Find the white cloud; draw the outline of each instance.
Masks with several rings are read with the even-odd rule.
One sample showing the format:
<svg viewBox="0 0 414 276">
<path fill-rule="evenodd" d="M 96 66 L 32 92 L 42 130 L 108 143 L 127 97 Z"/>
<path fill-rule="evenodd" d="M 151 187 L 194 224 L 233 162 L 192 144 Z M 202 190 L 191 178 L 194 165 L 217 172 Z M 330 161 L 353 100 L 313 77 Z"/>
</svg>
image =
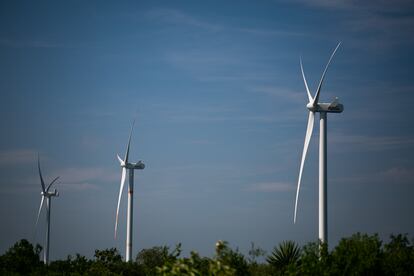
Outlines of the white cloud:
<svg viewBox="0 0 414 276">
<path fill-rule="evenodd" d="M 263 93 L 277 98 L 291 101 L 295 102 L 302 103 L 302 104 L 307 102 L 307 98 L 305 90 L 303 91 L 298 91 L 288 88 L 286 88 L 278 86 L 257 86 L 250 89 L 254 92 Z"/>
<path fill-rule="evenodd" d="M 314 36 L 316 35 L 303 32 L 299 32 L 287 30 L 258 28 L 248 27 L 237 27 L 227 26 L 211 22 L 207 20 L 201 19 L 198 17 L 184 12 L 176 9 L 154 9 L 147 12 L 146 16 L 152 20 L 157 20 L 163 22 L 185 25 L 202 29 L 212 32 L 217 32 L 221 31 L 230 32 L 241 32 L 247 35 L 266 36 L 266 37 L 279 36 Z"/>
<path fill-rule="evenodd" d="M 290 123 L 293 121 L 306 121 L 306 113 L 299 113 L 295 110 L 285 110 L 283 116 L 279 116 L 272 111 L 271 113 L 263 111 L 259 112 L 252 112 L 249 106 L 241 104 L 237 105 L 236 101 L 233 105 L 223 105 L 219 106 L 213 105 L 194 105 L 190 106 L 182 105 L 157 105 L 153 107 L 159 110 L 158 114 L 162 116 L 164 120 L 175 123 L 203 123 L 226 122 L 240 122 L 273 123 L 277 122 Z"/>
<path fill-rule="evenodd" d="M 400 167 L 393 167 L 381 173 L 381 174 L 385 179 L 386 181 L 394 183 L 414 183 L 414 168 Z"/>
<path fill-rule="evenodd" d="M 410 0 L 396 0 L 392 1 L 386 0 L 368 0 L 364 1 L 352 0 L 294 0 L 295 2 L 307 5 L 308 6 L 317 7 L 334 10 L 346 10 L 357 11 L 357 10 L 381 12 L 387 12 L 404 11 L 405 9 L 413 6 L 413 2 Z M 291 0 L 288 2 L 292 2 Z"/>
<path fill-rule="evenodd" d="M 197 123 L 195 122 L 202 123 L 227 122 L 233 121 L 234 122 L 248 122 L 267 123 L 271 123 L 280 121 L 280 119 L 275 116 L 265 115 L 243 115 L 237 114 L 219 115 L 215 115 L 209 116 L 206 114 L 198 114 L 200 115 L 192 114 L 187 115 L 179 115 L 170 117 L 169 119 L 177 123 L 186 123 L 190 122 Z"/>
<path fill-rule="evenodd" d="M 114 171 L 110 171 L 104 168 L 97 167 L 83 168 L 76 167 L 72 168 L 67 168 L 58 170 L 52 174 L 60 176 L 60 182 L 59 186 L 61 186 L 65 189 L 83 190 L 90 189 L 95 189 L 99 188 L 99 183 L 105 183 L 112 182 L 116 183 L 120 181 L 120 174 Z"/>
<path fill-rule="evenodd" d="M 197 145 L 207 145 L 214 144 L 214 142 L 210 140 L 206 139 L 196 139 L 198 140 L 193 140 L 189 141 L 189 143 Z"/>
<path fill-rule="evenodd" d="M 314 36 L 316 35 L 308 33 L 291 31 L 281 30 L 262 29 L 258 28 L 232 28 L 232 30 L 237 31 L 243 32 L 249 34 L 264 36 L 302 36 Z"/>
<path fill-rule="evenodd" d="M 340 146 L 344 146 L 349 145 L 355 147 L 355 150 L 376 151 L 390 150 L 398 148 L 403 148 L 410 147 L 414 146 L 414 137 L 386 136 L 378 136 L 356 135 L 349 135 L 337 133 L 333 133 L 329 138 L 329 141 Z"/>
<path fill-rule="evenodd" d="M 212 73 L 216 73 L 217 67 L 225 67 L 233 65 L 239 65 L 245 63 L 245 60 L 241 59 L 236 56 L 222 52 L 213 52 L 206 50 L 193 50 L 191 51 L 180 51 L 172 52 L 168 53 L 165 57 L 166 61 L 170 63 L 179 68 L 191 71 L 197 70 L 206 73 L 210 72 Z M 213 66 L 215 68 L 210 68 Z"/>
<path fill-rule="evenodd" d="M 357 185 L 366 184 L 374 184 L 376 185 L 382 183 L 387 183 L 391 185 L 400 184 L 414 184 L 414 167 L 392 167 L 384 170 L 367 173 L 357 175 L 353 175 L 331 179 L 335 182 L 346 183 L 359 184 Z"/>
<path fill-rule="evenodd" d="M 85 182 L 86 183 L 65 183 L 59 184 L 59 190 L 67 191 L 70 190 L 79 191 L 92 190 L 96 190 L 100 189 L 100 185 L 99 187 L 98 185 Z"/>
<path fill-rule="evenodd" d="M 393 1 L 383 0 L 370 0 L 366 1 L 348 0 L 295 0 L 291 1 L 281 0 L 283 2 L 296 3 L 301 6 L 305 5 L 312 8 L 326 10 L 332 13 L 336 12 L 338 14 L 339 30 L 337 25 L 332 31 L 330 37 L 335 37 L 339 34 L 348 47 L 352 47 L 360 51 L 373 51 L 380 52 L 393 49 L 393 47 L 406 43 L 411 44 L 414 42 L 414 38 L 411 34 L 414 26 L 414 18 L 411 12 L 414 7 L 414 2 L 409 0 L 397 0 Z M 335 21 L 331 26 L 335 26 Z"/>
<path fill-rule="evenodd" d="M 189 26 L 201 28 L 205 29 L 209 31 L 218 31 L 222 29 L 222 26 L 205 21 L 197 18 L 181 11 L 176 9 L 155 9 L 149 11 L 146 15 L 153 20 L 155 19 L 171 23 L 188 25 Z"/>
<path fill-rule="evenodd" d="M 38 153 L 37 151 L 29 149 L 15 149 L 13 150 L 7 150 L 0 152 L 0 166 L 24 164 L 33 163 L 36 161 L 36 157 Z"/>
<path fill-rule="evenodd" d="M 32 40 L 30 41 L 16 40 L 4 38 L 0 38 L 0 45 L 3 45 L 8 47 L 17 48 L 55 48 L 62 47 L 62 45 L 54 43 L 49 41 L 43 40 Z"/>
<path fill-rule="evenodd" d="M 344 27 L 349 30 L 354 34 L 363 35 L 358 41 L 352 41 L 352 43 L 359 47 L 362 46 L 362 49 L 369 49 L 373 48 L 382 50 L 386 49 L 390 49 L 395 46 L 404 43 L 414 43 L 414 38 L 410 35 L 414 26 L 414 17 L 411 17 L 403 15 L 389 15 L 382 13 L 368 12 L 368 13 L 355 16 L 350 20 L 344 21 Z M 362 41 L 363 45 L 359 45 Z"/>
<path fill-rule="evenodd" d="M 291 191 L 295 190 L 295 187 L 291 184 L 284 182 L 265 182 L 263 183 L 257 183 L 253 184 L 246 188 L 245 187 L 245 191 L 268 192 L 282 192 Z"/>
<path fill-rule="evenodd" d="M 119 185 L 120 179 L 120 173 L 116 171 L 111 171 L 104 168 L 96 167 L 85 168 L 77 167 L 70 168 L 66 168 L 53 171 L 47 170 L 42 170 L 43 177 L 47 185 L 56 177 L 59 176 L 59 180 L 53 185 L 52 189 L 56 188 L 59 191 L 73 191 L 96 190 L 101 189 L 102 184 L 113 183 Z M 36 169 L 36 174 L 16 179 L 1 180 L 5 184 L 1 189 L 1 193 L 10 193 L 31 192 L 40 191 L 40 181 Z"/>
</svg>

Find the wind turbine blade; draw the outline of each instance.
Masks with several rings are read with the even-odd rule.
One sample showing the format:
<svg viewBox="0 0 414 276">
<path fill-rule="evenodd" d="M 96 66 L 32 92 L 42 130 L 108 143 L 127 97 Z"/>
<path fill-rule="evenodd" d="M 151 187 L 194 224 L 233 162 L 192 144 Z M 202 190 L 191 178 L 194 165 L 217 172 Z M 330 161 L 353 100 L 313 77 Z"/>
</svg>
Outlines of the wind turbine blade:
<svg viewBox="0 0 414 276">
<path fill-rule="evenodd" d="M 59 176 L 55 178 L 48 186 L 46 190 L 46 192 L 48 192 L 53 183 L 57 181 L 60 177 Z"/>
<path fill-rule="evenodd" d="M 126 163 L 128 163 L 129 151 L 130 147 L 130 143 L 131 139 L 134 126 L 135 122 L 135 120 L 134 120 L 132 125 L 131 128 L 130 134 L 129 136 L 127 148 L 124 161 Z"/>
<path fill-rule="evenodd" d="M 117 153 L 117 157 L 119 161 L 121 164 L 122 165 L 124 161 L 123 161 L 119 155 Z"/>
<path fill-rule="evenodd" d="M 37 228 L 37 227 L 39 219 L 41 212 L 41 211 L 43 204 L 44 200 L 44 196 L 42 196 L 42 197 L 38 213 L 36 222 L 35 227 L 35 233 Z"/>
<path fill-rule="evenodd" d="M 309 111 L 308 123 L 305 138 L 304 146 L 302 156 L 299 174 L 297 189 L 295 205 L 294 218 L 294 223 L 296 222 L 297 208 L 299 194 L 304 164 L 305 161 L 308 148 L 311 138 L 313 130 L 314 120 L 314 112 Z"/>
<path fill-rule="evenodd" d="M 45 192 L 45 186 L 41 171 L 40 164 L 40 158 L 38 155 L 38 169 L 41 182 L 42 190 L 45 194 L 46 190 Z"/>
<path fill-rule="evenodd" d="M 341 42 L 340 41 L 331 55 L 326 66 L 324 70 L 318 86 L 318 88 L 315 95 L 313 105 L 314 106 L 318 103 L 321 87 L 326 73 L 331 61 L 337 50 L 341 44 Z"/>
<path fill-rule="evenodd" d="M 126 175 L 126 168 L 124 167 L 123 166 L 122 171 L 121 181 L 120 188 L 118 201 L 116 214 L 115 231 L 115 237 L 116 239 L 117 229 L 119 213 L 119 210 L 122 194 L 123 189 L 125 181 Z"/>
<path fill-rule="evenodd" d="M 313 98 L 312 97 L 309 89 L 308 86 L 304 72 L 304 71 L 302 63 L 302 58 L 300 58 L 300 63 L 302 75 L 305 86 L 307 93 L 309 101 L 309 102 L 313 102 Z"/>
</svg>

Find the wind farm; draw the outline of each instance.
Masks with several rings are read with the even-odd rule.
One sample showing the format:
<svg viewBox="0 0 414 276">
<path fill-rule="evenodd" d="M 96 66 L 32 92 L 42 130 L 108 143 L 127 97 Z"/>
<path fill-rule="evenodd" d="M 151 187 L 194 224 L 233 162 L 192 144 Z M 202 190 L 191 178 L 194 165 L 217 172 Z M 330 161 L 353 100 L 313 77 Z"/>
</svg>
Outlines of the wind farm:
<svg viewBox="0 0 414 276">
<path fill-rule="evenodd" d="M 414 167 L 413 50 L 414 4 L 402 0 L 358 3 L 351 1 L 213 1 L 204 2 L 138 1 L 116 2 L 82 1 L 60 2 L 46 0 L 42 3 L 7 1 L 0 4 L 0 137 L 0 275 L 170 275 L 179 271 L 183 275 L 410 275 L 412 270 L 414 223 L 410 218 L 414 209 Z"/>
</svg>

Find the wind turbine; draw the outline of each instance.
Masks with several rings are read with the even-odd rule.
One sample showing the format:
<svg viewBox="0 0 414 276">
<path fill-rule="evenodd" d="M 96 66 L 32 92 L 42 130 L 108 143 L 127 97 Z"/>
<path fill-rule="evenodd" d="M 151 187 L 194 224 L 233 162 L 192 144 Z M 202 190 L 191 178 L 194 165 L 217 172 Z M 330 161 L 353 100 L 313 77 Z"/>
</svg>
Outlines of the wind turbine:
<svg viewBox="0 0 414 276">
<path fill-rule="evenodd" d="M 306 107 L 308 108 L 309 112 L 308 121 L 304 145 L 300 167 L 295 204 L 294 219 L 294 224 L 296 220 L 298 200 L 304 164 L 309 144 L 313 130 L 315 113 L 320 113 L 319 160 L 319 240 L 323 243 L 327 243 L 327 113 L 341 113 L 343 110 L 343 105 L 339 103 L 337 97 L 332 103 L 319 103 L 320 92 L 326 72 L 331 61 L 341 43 L 339 42 L 330 57 L 324 70 L 314 97 L 311 96 L 305 76 L 302 64 L 302 60 L 300 59 L 301 72 L 307 93 L 309 102 Z"/>
<path fill-rule="evenodd" d="M 118 222 L 119 210 L 123 188 L 125 183 L 126 175 L 128 169 L 129 173 L 128 199 L 127 219 L 127 226 L 126 249 L 126 261 L 129 262 L 132 257 L 132 245 L 133 223 L 133 200 L 134 178 L 134 170 L 141 170 L 145 168 L 144 162 L 140 161 L 133 163 L 129 162 L 129 154 L 131 138 L 135 120 L 132 125 L 127 146 L 126 152 L 124 160 L 121 159 L 119 155 L 117 155 L 122 170 L 120 188 L 117 207 L 115 227 L 115 237 L 116 239 Z"/>
<path fill-rule="evenodd" d="M 50 235 L 50 218 L 51 202 L 51 198 L 55 196 L 56 197 L 60 196 L 56 189 L 52 192 L 49 191 L 51 187 L 59 178 L 60 177 L 56 177 L 45 189 L 45 184 L 42 175 L 40 165 L 40 159 L 38 156 L 38 168 L 41 184 L 42 191 L 41 194 L 42 196 L 37 218 L 36 223 L 35 230 L 37 226 L 45 198 L 46 198 L 46 218 L 47 222 L 46 239 L 46 243 L 44 253 L 44 262 L 47 266 L 49 263 L 49 255 Z"/>
</svg>

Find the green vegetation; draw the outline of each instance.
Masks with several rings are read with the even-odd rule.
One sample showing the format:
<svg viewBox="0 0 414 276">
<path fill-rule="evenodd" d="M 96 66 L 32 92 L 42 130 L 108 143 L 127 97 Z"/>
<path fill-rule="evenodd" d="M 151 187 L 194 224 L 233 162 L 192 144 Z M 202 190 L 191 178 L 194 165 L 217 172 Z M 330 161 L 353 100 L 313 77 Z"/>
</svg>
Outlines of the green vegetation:
<svg viewBox="0 0 414 276">
<path fill-rule="evenodd" d="M 299 263 L 300 257 L 300 248 L 295 242 L 291 241 L 283 241 L 279 246 L 274 248 L 271 255 L 267 259 L 268 263 L 275 268 L 275 270 L 280 272 L 280 274 L 285 274 L 289 271 L 293 271 L 297 270 L 297 267 Z"/>
<path fill-rule="evenodd" d="M 389 242 L 384 244 L 377 235 L 370 235 L 357 233 L 348 238 L 343 238 L 333 250 L 329 252 L 325 244 L 316 243 L 310 243 L 302 247 L 292 241 L 285 241 L 275 247 L 269 255 L 263 250 L 252 244 L 248 259 L 237 250 L 232 249 L 226 241 L 217 241 L 216 250 L 213 257 L 202 257 L 196 252 L 191 252 L 189 257 L 181 257 L 181 243 L 172 250 L 166 246 L 161 246 L 140 250 L 134 262 L 124 263 L 117 249 L 95 250 L 94 258 L 90 260 L 78 254 L 74 257 L 69 255 L 66 260 L 53 261 L 49 266 L 45 266 L 40 260 L 40 253 L 42 249 L 39 245 L 34 246 L 26 240 L 22 240 L 16 243 L 0 257 L 0 275 L 166 275 L 212 275 L 216 276 L 237 275 L 414 275 L 414 243 L 409 241 L 406 235 L 391 235 Z M 258 258 L 265 258 L 266 262 L 259 262 Z"/>
</svg>

